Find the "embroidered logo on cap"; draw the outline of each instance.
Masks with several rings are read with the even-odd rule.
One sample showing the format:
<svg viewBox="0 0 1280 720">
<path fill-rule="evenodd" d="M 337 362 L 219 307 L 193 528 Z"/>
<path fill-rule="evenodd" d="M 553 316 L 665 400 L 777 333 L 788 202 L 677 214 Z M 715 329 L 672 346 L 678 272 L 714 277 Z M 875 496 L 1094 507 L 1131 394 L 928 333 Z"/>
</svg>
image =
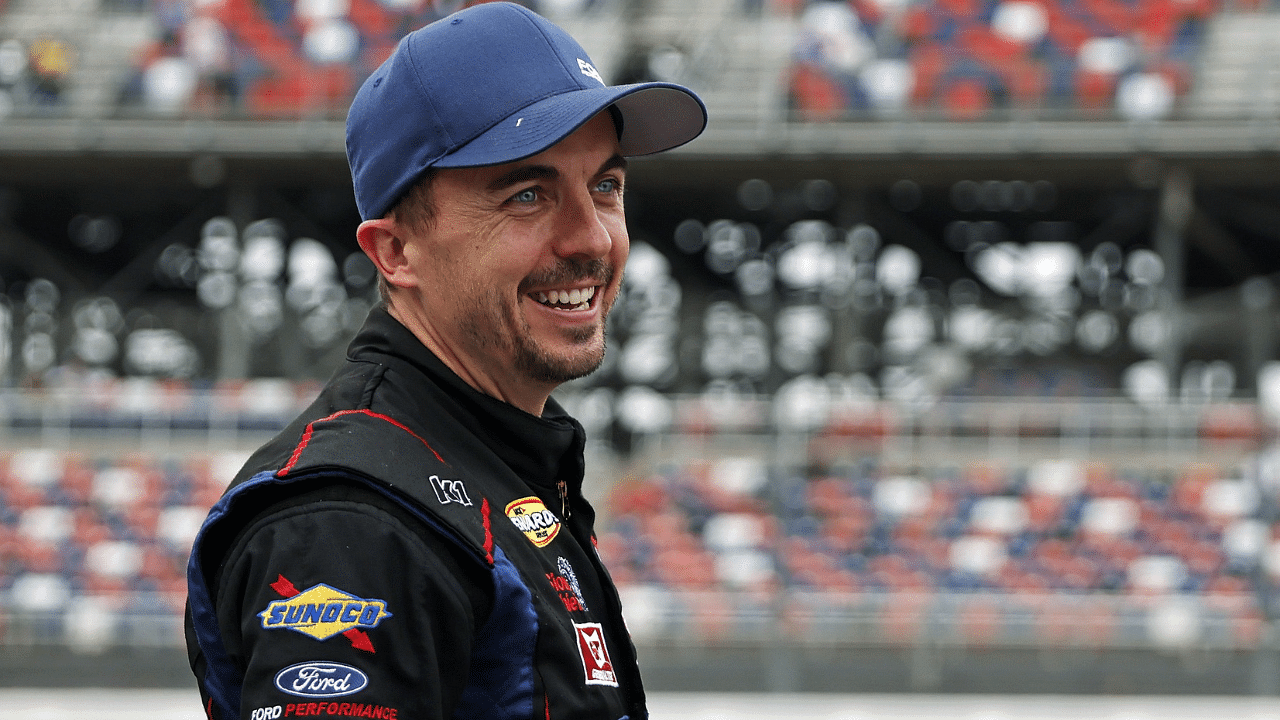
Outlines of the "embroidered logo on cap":
<svg viewBox="0 0 1280 720">
<path fill-rule="evenodd" d="M 376 627 L 382 620 L 392 615 L 386 608 L 386 602 L 379 599 L 364 599 L 324 584 L 317 584 L 307 590 L 283 600 L 272 601 L 259 615 L 263 629 L 290 629 L 322 641 L 338 634 L 344 634 L 355 629 Z"/>
<path fill-rule="evenodd" d="M 619 687 L 605 642 L 602 626 L 598 623 L 574 623 L 581 657 L 584 665 L 586 685 L 606 685 Z"/>
<path fill-rule="evenodd" d="M 606 84 L 597 70 L 592 64 L 580 58 L 578 60 L 578 64 L 582 74 L 592 78 L 604 85 Z"/>
<path fill-rule="evenodd" d="M 557 536 L 560 529 L 560 521 L 544 504 L 538 497 L 530 496 L 513 501 L 506 506 L 505 512 L 515 526 L 537 547 L 545 547 Z"/>
</svg>

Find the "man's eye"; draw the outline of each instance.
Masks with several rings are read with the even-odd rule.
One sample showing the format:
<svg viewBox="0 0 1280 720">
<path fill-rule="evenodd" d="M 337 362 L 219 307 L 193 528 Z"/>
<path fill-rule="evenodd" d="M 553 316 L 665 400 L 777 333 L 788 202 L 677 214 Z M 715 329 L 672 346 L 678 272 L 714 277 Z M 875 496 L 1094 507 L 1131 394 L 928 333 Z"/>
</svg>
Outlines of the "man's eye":
<svg viewBox="0 0 1280 720">
<path fill-rule="evenodd" d="M 601 181 L 597 186 L 597 191 L 605 193 L 612 193 L 618 191 L 620 188 L 620 183 L 618 180 L 610 178 Z"/>
<path fill-rule="evenodd" d="M 531 188 L 520 191 L 512 197 L 513 201 L 521 203 L 530 203 L 535 202 L 538 198 L 538 192 Z"/>
</svg>

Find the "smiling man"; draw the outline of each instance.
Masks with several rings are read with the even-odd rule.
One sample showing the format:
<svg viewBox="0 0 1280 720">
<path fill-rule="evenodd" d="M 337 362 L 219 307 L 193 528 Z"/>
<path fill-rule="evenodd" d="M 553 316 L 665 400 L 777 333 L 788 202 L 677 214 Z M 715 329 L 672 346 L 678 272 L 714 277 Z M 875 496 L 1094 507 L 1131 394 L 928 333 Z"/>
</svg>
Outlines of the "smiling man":
<svg viewBox="0 0 1280 720">
<path fill-rule="evenodd" d="M 628 157 L 667 150 L 694 139 L 706 125 L 705 107 L 690 90 L 663 82 L 607 87 L 582 48 L 558 27 L 518 5 L 488 2 L 411 33 L 360 88 L 347 119 L 347 149 L 361 222 L 356 240 L 380 271 L 383 300 L 349 347 L 348 356 L 310 408 L 250 458 L 204 523 L 189 564 L 188 647 L 207 715 L 212 719 L 300 717 L 610 719 L 647 717 L 644 692 L 616 590 L 594 549 L 593 510 L 582 496 L 584 431 L 550 396 L 557 385 L 595 370 L 605 355 L 605 318 L 617 295 L 629 246 L 622 205 Z"/>
<path fill-rule="evenodd" d="M 617 293 L 629 246 L 623 213 L 625 169 L 614 118 L 607 112 L 598 114 L 554 146 L 530 158 L 506 164 L 444 171 L 429 178 L 430 189 L 409 198 L 408 203 L 430 202 L 429 220 L 400 220 L 407 212 L 364 222 L 358 232 L 360 244 L 384 277 L 389 311 L 454 372 L 478 390 L 539 416 L 549 393 L 559 384 L 592 372 L 604 358 L 604 318 Z"/>
</svg>

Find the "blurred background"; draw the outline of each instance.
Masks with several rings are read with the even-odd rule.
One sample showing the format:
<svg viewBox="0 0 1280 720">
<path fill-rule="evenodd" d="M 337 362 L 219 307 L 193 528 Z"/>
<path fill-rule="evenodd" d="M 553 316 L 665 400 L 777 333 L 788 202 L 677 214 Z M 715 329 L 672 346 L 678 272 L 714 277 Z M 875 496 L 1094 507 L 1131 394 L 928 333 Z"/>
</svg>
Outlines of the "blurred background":
<svg viewBox="0 0 1280 720">
<path fill-rule="evenodd" d="M 529 5 L 574 33 L 610 82 L 665 79 L 693 86 L 710 106 L 711 128 L 687 148 L 632 163 L 627 204 L 633 247 L 603 369 L 556 394 L 589 430 L 587 492 L 601 510 L 599 546 L 620 586 L 649 687 L 656 692 L 868 693 L 902 699 L 954 693 L 1030 693 L 1096 697 L 1189 694 L 1239 698 L 1280 695 L 1280 300 L 1280 9 L 1260 0 L 543 0 Z M 407 31 L 471 3 L 422 0 L 0 0 L 0 686 L 193 689 L 180 637 L 186 555 L 199 522 L 243 459 L 311 399 L 376 298 L 374 271 L 355 245 L 356 213 L 343 150 L 343 115 L 355 88 Z"/>
</svg>

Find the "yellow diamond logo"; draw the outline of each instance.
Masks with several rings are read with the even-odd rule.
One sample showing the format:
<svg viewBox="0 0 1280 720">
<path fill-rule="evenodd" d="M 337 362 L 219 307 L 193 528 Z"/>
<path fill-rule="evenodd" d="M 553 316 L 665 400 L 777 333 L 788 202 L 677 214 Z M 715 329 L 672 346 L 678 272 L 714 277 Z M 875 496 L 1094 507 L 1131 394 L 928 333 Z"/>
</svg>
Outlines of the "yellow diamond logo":
<svg viewBox="0 0 1280 720">
<path fill-rule="evenodd" d="M 264 629 L 290 629 L 323 641 L 335 635 L 359 628 L 364 629 L 376 627 L 383 619 L 392 615 L 386 608 L 386 601 L 377 599 L 364 599 L 325 584 L 318 584 L 290 598 L 271 602 L 259 615 Z"/>
</svg>

